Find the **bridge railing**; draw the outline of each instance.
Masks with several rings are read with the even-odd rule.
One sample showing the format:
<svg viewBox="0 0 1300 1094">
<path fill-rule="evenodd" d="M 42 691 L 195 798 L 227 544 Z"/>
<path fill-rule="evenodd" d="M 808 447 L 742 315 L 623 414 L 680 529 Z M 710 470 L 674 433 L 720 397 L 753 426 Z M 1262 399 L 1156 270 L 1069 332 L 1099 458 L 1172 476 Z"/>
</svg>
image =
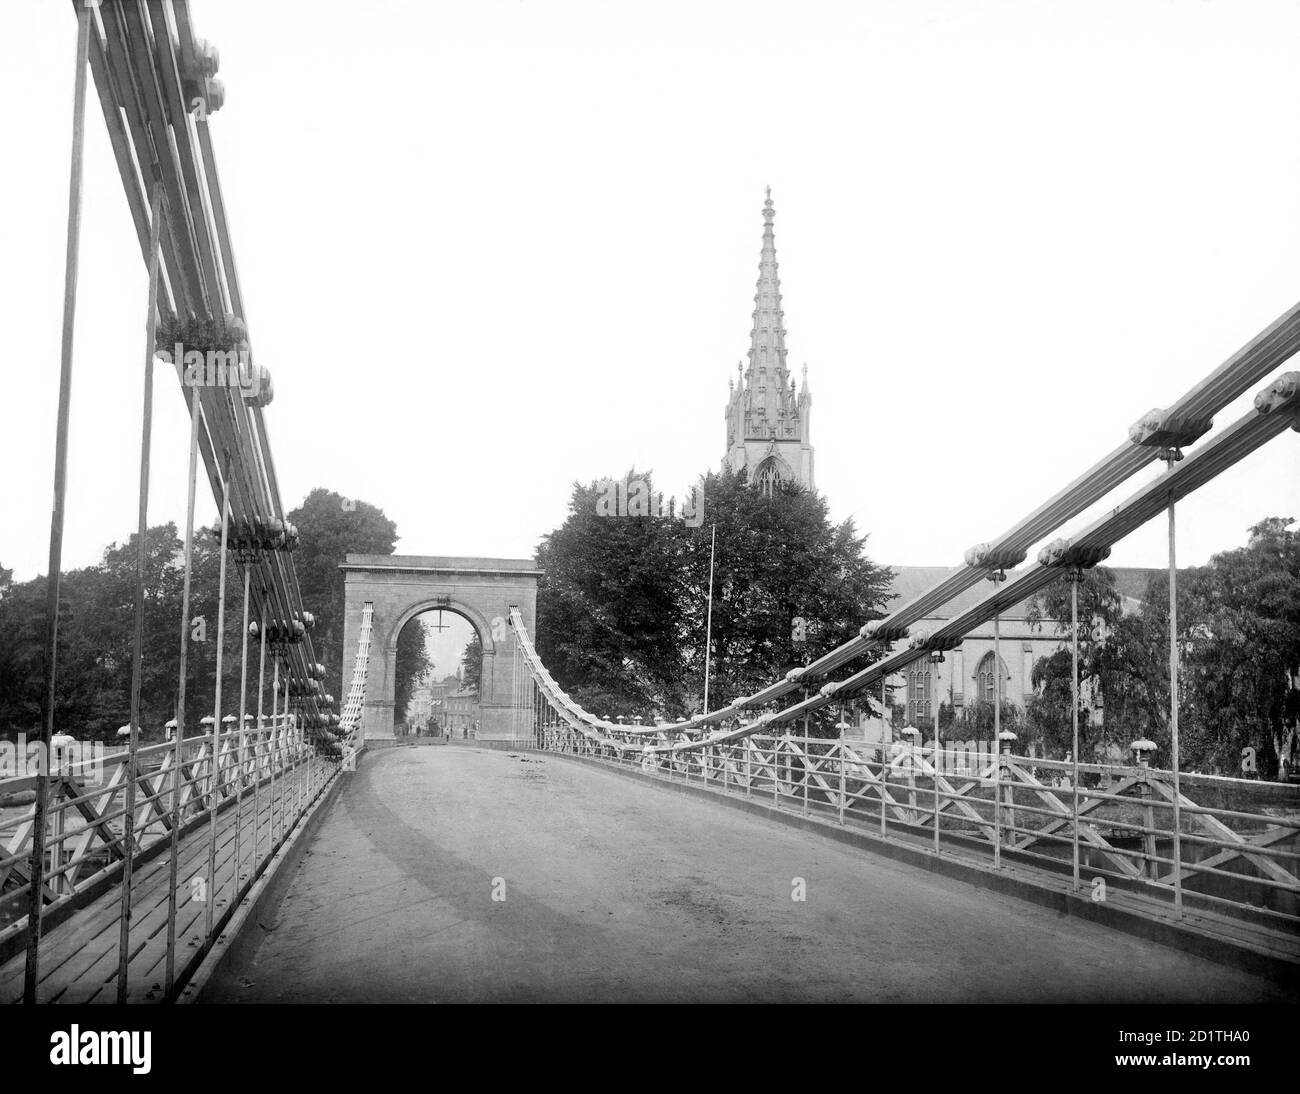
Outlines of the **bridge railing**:
<svg viewBox="0 0 1300 1094">
<path fill-rule="evenodd" d="M 372 634 L 373 602 L 366 602 L 363 607 L 352 677 L 340 717 L 340 729 L 345 737 L 355 740 L 363 716 Z"/>
<path fill-rule="evenodd" d="M 202 827 L 230 809 L 235 810 L 234 861 L 247 864 L 250 883 L 305 810 L 337 773 L 339 764 L 322 756 L 293 717 L 277 716 L 261 727 L 208 733 L 138 748 L 132 765 L 127 749 L 76 763 L 52 763 L 53 770 L 0 780 L 0 963 L 26 934 L 35 810 L 30 804 L 4 806 L 4 802 L 23 802 L 43 777 L 47 785 L 43 922 L 48 928 L 120 880 L 125 849 L 126 788 L 134 780 L 133 858 L 139 863 L 170 844 L 173 827 L 183 834 Z M 243 831 L 242 807 L 252 804 L 247 833 Z"/>
<path fill-rule="evenodd" d="M 1129 765 L 1079 763 L 1004 754 L 995 758 L 989 742 L 974 750 L 897 742 L 884 745 L 800 736 L 759 734 L 690 751 L 638 753 L 598 743 L 554 718 L 539 724 L 535 741 L 541 749 L 583 755 L 651 774 L 802 811 L 940 854 L 963 856 L 1001 868 L 1008 864 L 1037 867 L 1103 899 L 1109 887 L 1173 903 L 1175 871 L 1188 912 L 1223 914 L 1289 933 L 1300 932 L 1300 789 L 1283 784 L 1182 774 L 1175 794 L 1173 774 L 1139 761 Z"/>
</svg>

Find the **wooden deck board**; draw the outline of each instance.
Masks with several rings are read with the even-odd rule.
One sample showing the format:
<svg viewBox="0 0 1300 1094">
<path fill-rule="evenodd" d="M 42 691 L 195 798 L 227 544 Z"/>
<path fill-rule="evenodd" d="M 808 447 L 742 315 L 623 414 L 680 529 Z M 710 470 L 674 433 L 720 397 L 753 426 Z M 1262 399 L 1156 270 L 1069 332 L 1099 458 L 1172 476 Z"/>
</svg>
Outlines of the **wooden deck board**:
<svg viewBox="0 0 1300 1094">
<path fill-rule="evenodd" d="M 40 1002 L 116 1002 L 121 887 L 114 886 L 65 921 L 42 935 Z M 247 789 L 238 811 L 240 831 L 240 863 L 234 866 L 237 808 L 229 807 L 218 815 L 215 879 L 208 896 L 217 901 L 213 921 L 219 921 L 236 895 L 235 874 L 241 874 L 240 889 L 251 884 L 260 861 L 267 859 L 285 834 L 284 827 L 295 819 L 296 779 L 276 776 L 273 797 L 268 783 L 259 788 L 255 815 L 253 794 Z M 169 907 L 170 855 L 165 853 L 137 867 L 133 874 L 131 943 L 128 998 L 133 1002 L 162 1002 L 163 992 L 152 987 L 165 977 L 167 923 Z M 211 826 L 204 822 L 182 837 L 178 851 L 176 943 L 177 974 L 203 944 L 207 903 L 191 899 L 190 878 L 206 872 Z M 20 952 L 0 967 L 0 1002 L 20 1002 L 23 991 L 25 955 Z M 307 784 L 301 786 L 303 803 L 307 802 Z M 312 788 L 318 791 L 323 784 L 318 778 Z M 253 846 L 255 819 L 258 847 Z"/>
</svg>

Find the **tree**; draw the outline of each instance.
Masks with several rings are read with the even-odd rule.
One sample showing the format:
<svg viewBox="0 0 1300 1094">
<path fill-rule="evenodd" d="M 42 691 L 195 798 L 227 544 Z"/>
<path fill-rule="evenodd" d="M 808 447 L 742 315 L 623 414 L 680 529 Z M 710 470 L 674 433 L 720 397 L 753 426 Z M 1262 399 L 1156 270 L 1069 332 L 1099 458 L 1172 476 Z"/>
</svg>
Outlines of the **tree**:
<svg viewBox="0 0 1300 1094">
<path fill-rule="evenodd" d="M 433 662 L 427 652 L 425 631 L 422 619 L 418 617 L 409 620 L 398 636 L 396 655 L 395 701 L 394 718 L 396 722 L 404 721 L 411 696 L 422 680 L 433 669 Z"/>
<path fill-rule="evenodd" d="M 1282 756 L 1292 757 L 1295 749 L 1296 714 L 1300 699 L 1295 681 L 1300 669 L 1300 533 L 1288 529 L 1294 519 L 1271 517 L 1251 527 L 1247 546 L 1215 555 L 1208 566 L 1179 575 L 1180 715 L 1180 751 L 1189 765 L 1238 770 L 1243 748 L 1255 749 L 1259 775 L 1276 778 Z M 1167 587 L 1163 597 L 1152 596 L 1152 621 L 1168 638 Z"/>
<path fill-rule="evenodd" d="M 1147 645 L 1146 627 L 1141 617 L 1125 617 L 1112 570 L 1099 566 L 1083 570 L 1078 592 L 1079 702 L 1078 722 L 1081 759 L 1112 743 L 1124 746 L 1137 735 L 1153 732 L 1151 721 L 1158 713 L 1162 690 L 1167 699 L 1167 686 L 1157 657 L 1153 657 Z M 1065 572 L 1033 599 L 1026 618 L 1037 627 L 1051 621 L 1065 646 L 1034 664 L 1031 678 L 1036 692 L 1026 705 L 1025 734 L 1028 740 L 1038 740 L 1048 755 L 1065 756 L 1073 750 L 1071 618 L 1072 580 Z M 1093 717 L 1092 701 L 1097 702 L 1105 713 L 1100 722 Z"/>
<path fill-rule="evenodd" d="M 134 603 L 136 576 L 136 536 L 107 548 L 99 564 L 64 574 L 61 581 L 58 664 L 55 704 L 55 727 L 82 737 L 111 738 L 117 727 L 129 721 L 134 647 Z M 174 715 L 179 683 L 179 643 L 183 593 L 182 546 L 174 523 L 149 528 L 146 535 L 141 727 L 146 739 L 161 739 L 163 723 Z M 44 681 L 45 577 L 16 585 L 0 603 L 0 731 L 34 733 L 39 729 Z M 203 715 L 212 713 L 216 642 L 219 542 L 200 529 L 194 539 L 190 619 L 203 618 L 202 641 L 191 641 L 187 667 L 187 725 L 194 729 Z M 227 565 L 227 623 L 223 684 L 227 704 L 237 708 L 239 641 L 238 599 L 241 594 L 236 567 Z"/>
<path fill-rule="evenodd" d="M 345 497 L 333 491 L 318 487 L 310 492 L 301 504 L 286 516 L 300 528 L 300 545 L 293 558 L 305 609 L 315 614 L 317 622 L 311 638 L 320 660 L 327 667 L 326 692 L 342 696 L 344 675 L 349 675 L 355 651 L 343 650 L 345 603 L 344 573 L 338 568 L 350 553 L 392 555 L 397 539 L 397 527 L 380 509 L 366 502 Z M 408 692 L 414 681 L 405 680 Z"/>
<path fill-rule="evenodd" d="M 460 664 L 462 671 L 462 686 L 477 697 L 480 693 L 482 666 L 482 642 L 476 628 L 470 640 L 465 646 L 460 659 Z"/>
<path fill-rule="evenodd" d="M 543 575 L 539 582 L 537 608 L 537 651 L 558 682 L 582 705 L 603 716 L 640 715 L 655 709 L 681 712 L 679 632 L 682 525 L 670 517 L 605 515 L 599 504 L 606 496 L 606 486 L 595 481 L 586 487 L 574 482 L 566 522 L 543 539 L 536 554 Z M 631 470 L 623 481 L 641 481 L 652 492 L 652 475 Z"/>
<path fill-rule="evenodd" d="M 64 573 L 61 583 L 55 726 L 79 737 L 110 738 L 130 717 L 136 571 L 136 535 L 108 547 L 97 565 Z M 340 697 L 346 651 L 342 650 L 344 582 L 338 567 L 349 551 L 391 555 L 396 541 L 396 526 L 373 506 L 318 488 L 288 518 L 300 528 L 300 547 L 292 556 L 306 608 L 318 617 L 312 643 L 327 670 L 325 691 Z M 183 546 L 174 523 L 151 527 L 146 534 L 141 726 L 145 739 L 161 739 L 163 724 L 174 715 L 179 692 L 179 647 L 183 593 Z M 0 734 L 37 733 L 40 727 L 45 673 L 46 577 L 13 584 L 11 572 L 0 567 Z M 193 733 L 204 715 L 213 713 L 221 553 L 219 528 L 198 528 L 193 543 L 189 623 L 203 619 L 194 630 L 187 661 L 185 726 Z M 239 713 L 242 575 L 232 556 L 226 564 L 226 621 L 223 657 L 223 713 Z M 409 650 L 401 660 L 406 694 L 425 667 Z M 257 711 L 256 643 L 250 645 L 249 712 Z M 269 678 L 265 692 L 269 712 Z"/>
<path fill-rule="evenodd" d="M 893 574 L 864 556 L 866 537 L 858 535 L 851 519 L 833 526 L 823 497 L 792 482 L 783 482 L 768 496 L 750 487 L 745 476 L 726 471 L 706 476 L 703 487 L 705 521 L 698 529 L 685 529 L 686 557 L 682 575 L 681 644 L 685 653 L 682 690 L 688 695 L 702 697 L 705 639 L 708 628 L 708 585 L 711 526 L 717 529 L 711 636 L 710 706 L 714 708 L 753 693 L 854 637 L 864 623 L 882 616 Z M 809 717 L 809 730 L 816 735 L 835 735 L 840 712 L 833 704 Z M 842 679 L 874 660 L 869 656 L 841 669 L 831 678 Z M 870 710 L 870 699 L 859 699 Z"/>
<path fill-rule="evenodd" d="M 754 692 L 855 635 L 864 622 L 880 616 L 892 574 L 863 557 L 864 540 L 849 522 L 831 525 L 823 498 L 792 483 L 783 484 L 769 497 L 748 487 L 744 477 L 726 472 L 703 479 L 704 523 L 692 528 L 673 516 L 601 516 L 602 486 L 574 484 L 568 519 L 539 547 L 538 652 L 559 683 L 583 705 L 600 714 L 685 716 L 702 708 L 712 530 L 717 527 L 710 652 L 710 709 Z M 809 721 L 812 733 L 834 734 L 839 710 L 818 711 Z M 861 660 L 837 674 L 842 677 L 863 666 Z"/>
<path fill-rule="evenodd" d="M 994 737 L 994 703 L 989 700 L 979 700 L 963 706 L 960 717 L 954 720 L 953 735 L 956 739 L 993 742 Z M 1003 731 L 1012 731 L 1024 740 L 1018 743 L 1027 743 L 1027 734 L 1023 713 L 1015 703 L 1004 698 L 1001 702 L 1000 717 L 1000 726 Z"/>
<path fill-rule="evenodd" d="M 1300 669 L 1300 535 L 1289 529 L 1291 518 L 1268 518 L 1251 528 L 1247 546 L 1213 556 L 1208 565 L 1178 571 L 1179 716 L 1181 765 L 1189 769 L 1238 771 L 1243 748 L 1254 748 L 1259 774 L 1275 777 L 1282 756 L 1294 754 L 1300 695 L 1295 682 Z M 1097 730 L 1080 711 L 1081 748 L 1115 743 L 1125 750 L 1131 741 L 1143 736 L 1156 742 L 1155 765 L 1168 767 L 1173 761 L 1170 722 L 1168 576 L 1160 572 L 1151 579 L 1140 613 L 1122 616 L 1105 568 L 1098 567 L 1080 589 L 1080 685 L 1101 698 L 1104 726 Z M 1034 670 L 1035 695 L 1027 713 L 1050 751 L 1069 751 L 1070 654 L 1067 648 L 1040 662 Z M 1062 580 L 1040 597 L 1040 618 L 1069 619 L 1069 585 Z M 1068 637 L 1068 622 L 1061 622 L 1059 632 Z M 1093 617 L 1104 625 L 1094 634 Z"/>
</svg>

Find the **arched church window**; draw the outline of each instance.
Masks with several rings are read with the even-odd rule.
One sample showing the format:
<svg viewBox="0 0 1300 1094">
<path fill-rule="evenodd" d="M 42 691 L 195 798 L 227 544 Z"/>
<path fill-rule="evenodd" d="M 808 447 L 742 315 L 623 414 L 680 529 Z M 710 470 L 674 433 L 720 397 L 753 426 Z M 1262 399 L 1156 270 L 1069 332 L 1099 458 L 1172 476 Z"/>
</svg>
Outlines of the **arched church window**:
<svg viewBox="0 0 1300 1094">
<path fill-rule="evenodd" d="M 911 724 L 915 725 L 924 722 L 931 717 L 931 675 L 928 664 L 924 662 L 917 662 L 909 672 L 908 681 L 908 710 Z"/>
<path fill-rule="evenodd" d="M 770 460 L 760 466 L 756 479 L 757 486 L 763 495 L 769 497 L 782 480 L 779 467 L 774 461 Z"/>
<path fill-rule="evenodd" d="M 995 702 L 997 697 L 997 680 L 994 654 L 990 651 L 980 661 L 977 670 L 977 694 L 980 700 Z"/>
</svg>

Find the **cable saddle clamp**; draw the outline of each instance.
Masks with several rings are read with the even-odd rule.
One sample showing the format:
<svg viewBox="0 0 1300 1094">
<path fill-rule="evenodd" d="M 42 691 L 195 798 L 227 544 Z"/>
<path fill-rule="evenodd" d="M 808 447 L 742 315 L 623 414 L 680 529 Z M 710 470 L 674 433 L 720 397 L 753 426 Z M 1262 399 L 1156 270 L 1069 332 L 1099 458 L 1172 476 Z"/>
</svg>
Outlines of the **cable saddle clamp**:
<svg viewBox="0 0 1300 1094">
<path fill-rule="evenodd" d="M 1300 433 L 1300 372 L 1294 371 L 1283 374 L 1271 385 L 1255 397 L 1254 404 L 1257 411 L 1262 414 L 1270 414 L 1291 409 L 1296 413 L 1292 428 Z"/>
<path fill-rule="evenodd" d="M 1013 569 L 1024 561 L 1027 555 L 1027 549 L 1007 547 L 999 547 L 986 543 L 980 543 L 965 551 L 964 560 L 969 568 L 989 570 L 1002 575 L 995 580 L 1004 580 L 1006 575 L 1002 571 Z"/>
<path fill-rule="evenodd" d="M 1046 567 L 1065 567 L 1090 568 L 1097 565 L 1111 554 L 1110 546 L 1074 546 L 1068 538 L 1059 538 L 1046 545 L 1038 554 L 1037 559 L 1040 565 Z"/>
<path fill-rule="evenodd" d="M 1128 430 L 1129 438 L 1134 444 L 1145 447 L 1153 447 L 1162 450 L 1161 457 L 1177 461 L 1182 459 L 1181 449 L 1193 443 L 1209 431 L 1213 424 L 1213 419 L 1208 417 L 1196 418 L 1185 415 L 1176 415 L 1160 408 L 1153 408 Z"/>
</svg>

